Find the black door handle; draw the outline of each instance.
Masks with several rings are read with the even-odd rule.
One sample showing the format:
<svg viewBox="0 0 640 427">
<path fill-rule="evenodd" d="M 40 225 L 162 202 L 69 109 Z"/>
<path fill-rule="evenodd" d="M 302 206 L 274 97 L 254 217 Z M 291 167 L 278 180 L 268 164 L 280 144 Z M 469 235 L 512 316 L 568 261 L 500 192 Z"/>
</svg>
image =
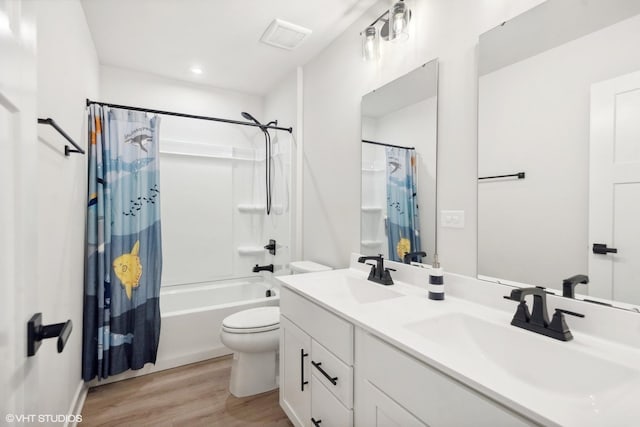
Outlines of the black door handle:
<svg viewBox="0 0 640 427">
<path fill-rule="evenodd" d="M 618 252 L 617 248 L 608 248 L 606 244 L 596 243 L 593 244 L 593 249 L 592 249 L 594 254 L 599 254 L 616 253 Z"/>
<path fill-rule="evenodd" d="M 316 362 L 312 360 L 311 362 L 313 366 L 321 372 L 325 378 L 327 378 L 334 386 L 338 384 L 337 383 L 338 377 L 333 377 L 328 374 L 325 370 L 321 368 L 322 363 L 320 362 Z"/>
<path fill-rule="evenodd" d="M 304 380 L 304 358 L 309 356 L 309 354 L 305 353 L 304 349 L 300 349 L 301 369 L 301 391 L 304 391 L 304 386 L 308 384 L 308 383 L 309 382 Z"/>
<path fill-rule="evenodd" d="M 322 421 L 323 420 L 315 420 L 312 416 L 311 420 L 314 426 L 316 427 L 320 427 L 320 425 Z"/>
</svg>

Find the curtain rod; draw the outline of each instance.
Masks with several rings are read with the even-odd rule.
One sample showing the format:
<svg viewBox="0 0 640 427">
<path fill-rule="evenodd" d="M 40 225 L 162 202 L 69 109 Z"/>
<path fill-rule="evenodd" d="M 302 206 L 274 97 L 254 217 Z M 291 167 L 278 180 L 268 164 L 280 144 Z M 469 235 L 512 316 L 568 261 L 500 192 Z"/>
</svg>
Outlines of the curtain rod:
<svg viewBox="0 0 640 427">
<path fill-rule="evenodd" d="M 159 110 L 115 104 L 93 101 L 86 99 L 86 105 L 89 106 L 93 104 L 110 107 L 111 108 L 125 109 L 134 111 L 138 111 L 156 114 L 180 117 L 227 123 L 234 124 L 256 127 L 266 129 L 283 130 L 292 133 L 292 127 L 287 128 L 267 125 L 259 125 L 255 123 L 221 118 L 204 116 L 182 113 Z"/>
<path fill-rule="evenodd" d="M 377 145 L 389 147 L 404 149 L 411 150 L 415 150 L 415 148 L 413 147 L 406 147 L 390 144 L 379 142 L 368 140 L 362 139 L 361 141 L 364 143 L 372 144 Z"/>
</svg>

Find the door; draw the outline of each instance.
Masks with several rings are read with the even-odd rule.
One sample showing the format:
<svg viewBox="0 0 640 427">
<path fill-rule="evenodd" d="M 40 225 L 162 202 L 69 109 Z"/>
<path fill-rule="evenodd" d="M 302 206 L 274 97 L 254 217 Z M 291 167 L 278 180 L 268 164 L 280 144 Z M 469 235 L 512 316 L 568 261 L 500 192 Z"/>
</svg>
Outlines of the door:
<svg viewBox="0 0 640 427">
<path fill-rule="evenodd" d="M 27 321 L 32 314 L 30 310 L 38 305 L 34 302 L 36 282 L 35 266 L 36 262 L 36 200 L 35 196 L 36 158 L 36 75 L 35 54 L 36 32 L 34 2 L 15 0 L 0 0 L 0 296 L 0 415 L 3 423 L 9 416 L 36 413 L 37 389 L 37 366 L 34 358 L 27 358 L 26 331 Z"/>
<path fill-rule="evenodd" d="M 361 409 L 363 414 L 358 418 L 362 421 L 357 421 L 356 425 L 362 427 L 425 427 L 426 425 L 410 413 L 368 381 L 364 380 L 362 390 L 363 396 L 361 400 L 362 404 Z"/>
<path fill-rule="evenodd" d="M 280 339 L 280 405 L 293 423 L 298 427 L 303 426 L 310 426 L 311 408 L 311 372 L 310 367 L 311 337 L 285 317 L 281 315 L 280 328 L 281 332 Z"/>
<path fill-rule="evenodd" d="M 640 304 L 640 71 L 591 85 L 590 171 L 590 224 L 589 273 L 590 277 L 589 294 L 595 296 L 633 304 Z M 593 244 L 607 245 L 598 251 L 594 253 Z"/>
</svg>

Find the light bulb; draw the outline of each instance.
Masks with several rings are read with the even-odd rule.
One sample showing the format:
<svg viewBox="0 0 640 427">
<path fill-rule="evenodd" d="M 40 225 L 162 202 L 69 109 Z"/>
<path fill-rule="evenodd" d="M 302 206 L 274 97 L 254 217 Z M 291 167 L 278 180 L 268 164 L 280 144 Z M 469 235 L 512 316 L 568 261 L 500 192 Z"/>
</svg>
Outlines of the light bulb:
<svg viewBox="0 0 640 427">
<path fill-rule="evenodd" d="M 377 59 L 378 53 L 378 39 L 376 36 L 376 29 L 373 25 L 365 29 L 363 33 L 362 55 L 364 60 L 373 60 Z"/>
<path fill-rule="evenodd" d="M 390 10 L 391 22 L 391 33 L 389 39 L 392 41 L 404 41 L 408 39 L 408 24 L 410 16 L 410 10 L 408 9 L 403 1 L 397 1 Z"/>
</svg>

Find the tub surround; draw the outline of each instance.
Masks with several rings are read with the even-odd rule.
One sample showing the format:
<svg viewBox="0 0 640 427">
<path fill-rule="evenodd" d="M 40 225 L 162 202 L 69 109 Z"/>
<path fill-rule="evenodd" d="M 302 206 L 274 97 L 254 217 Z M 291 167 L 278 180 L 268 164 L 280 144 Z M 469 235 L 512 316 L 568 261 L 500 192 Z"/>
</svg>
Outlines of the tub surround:
<svg viewBox="0 0 640 427">
<path fill-rule="evenodd" d="M 567 321 L 574 337 L 572 341 L 562 342 L 509 325 L 518 304 L 502 298 L 510 292 L 510 287 L 453 274 L 445 274 L 447 293 L 445 301 L 432 301 L 427 298 L 428 270 L 390 262 L 387 266 L 398 269 L 393 274 L 395 286 L 381 286 L 366 280 L 370 267 L 356 262 L 355 253 L 349 269 L 295 276 L 279 277 L 285 294 L 288 290 L 355 325 L 356 368 L 358 363 L 357 349 L 376 348 L 378 341 L 415 362 L 455 380 L 492 402 L 497 402 L 503 411 L 527 424 L 560 425 L 626 425 L 640 416 L 636 398 L 640 393 L 640 369 L 636 366 L 640 357 L 640 314 L 550 295 L 547 302 L 550 314 L 557 307 L 585 314 L 585 318 L 567 317 Z M 358 414 L 358 382 L 356 378 L 354 405 L 356 425 L 363 420 Z M 369 339 L 373 344 L 367 347 L 361 343 Z M 283 296 L 282 309 L 285 314 L 285 300 Z"/>
</svg>

